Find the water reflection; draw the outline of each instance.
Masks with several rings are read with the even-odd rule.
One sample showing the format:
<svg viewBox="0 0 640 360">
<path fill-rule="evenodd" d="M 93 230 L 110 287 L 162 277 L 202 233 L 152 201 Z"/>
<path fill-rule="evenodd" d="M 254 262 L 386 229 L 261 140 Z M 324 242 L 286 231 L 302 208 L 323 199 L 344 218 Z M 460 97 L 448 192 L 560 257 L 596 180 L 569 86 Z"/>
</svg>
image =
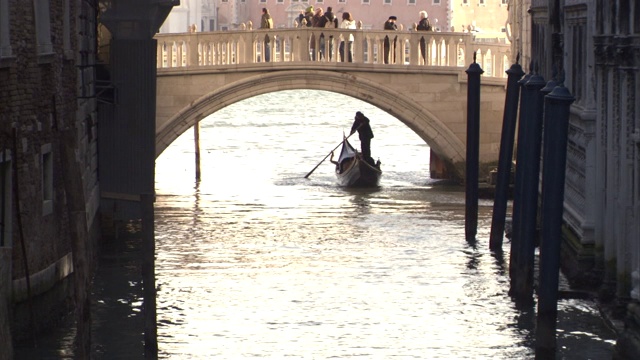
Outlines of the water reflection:
<svg viewBox="0 0 640 360">
<path fill-rule="evenodd" d="M 517 310 L 508 295 L 509 281 L 504 260 L 509 254 L 488 251 L 492 201 L 479 200 L 478 233 L 473 243 L 464 240 L 464 193 L 461 187 L 437 184 L 428 178 L 428 147 L 402 124 L 377 108 L 332 94 L 300 91 L 250 99 L 211 116 L 202 123 L 203 160 L 202 182 L 194 184 L 193 145 L 188 133 L 176 141 L 157 161 L 156 244 L 158 331 L 161 358 L 199 359 L 278 358 L 424 358 L 531 359 L 536 309 Z M 113 253 L 107 252 L 95 281 L 93 339 L 96 358 L 140 358 L 143 353 L 140 294 L 139 244 L 132 237 L 113 242 Z M 347 190 L 336 186 L 332 166 L 319 167 L 309 179 L 303 178 L 341 135 L 340 126 L 349 127 L 343 117 L 358 108 L 375 122 L 375 152 L 386 166 L 381 188 L 370 190 Z M 612 334 L 602 327 L 594 304 L 585 300 L 560 302 L 558 328 L 561 359 L 584 359 L 594 354 L 605 357 L 611 352 Z M 306 117 L 304 126 L 299 125 L 299 109 L 311 114 L 326 113 L 326 103 L 336 107 L 323 118 Z M 290 115 L 270 109 L 268 104 L 291 104 Z M 69 351 L 68 343 L 54 341 L 56 350 Z"/>
</svg>

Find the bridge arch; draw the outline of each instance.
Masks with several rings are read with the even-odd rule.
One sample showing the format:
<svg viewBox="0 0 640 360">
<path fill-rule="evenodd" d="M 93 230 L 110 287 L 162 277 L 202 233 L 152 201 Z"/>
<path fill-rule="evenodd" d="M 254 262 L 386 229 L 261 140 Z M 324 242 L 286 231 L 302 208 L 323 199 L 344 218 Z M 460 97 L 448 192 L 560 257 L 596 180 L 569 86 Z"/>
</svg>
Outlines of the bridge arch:
<svg viewBox="0 0 640 360">
<path fill-rule="evenodd" d="M 315 70 L 288 70 L 286 71 L 273 71 L 248 77 L 226 85 L 201 96 L 179 111 L 156 132 L 156 159 L 175 140 L 183 133 L 207 116 L 229 105 L 251 97 L 277 91 L 302 89 L 323 90 L 343 94 L 366 102 L 377 107 L 395 117 L 419 135 L 451 170 L 455 172 L 458 164 L 465 161 L 465 145 L 433 112 L 421 104 L 379 83 L 350 74 L 342 72 Z"/>
</svg>

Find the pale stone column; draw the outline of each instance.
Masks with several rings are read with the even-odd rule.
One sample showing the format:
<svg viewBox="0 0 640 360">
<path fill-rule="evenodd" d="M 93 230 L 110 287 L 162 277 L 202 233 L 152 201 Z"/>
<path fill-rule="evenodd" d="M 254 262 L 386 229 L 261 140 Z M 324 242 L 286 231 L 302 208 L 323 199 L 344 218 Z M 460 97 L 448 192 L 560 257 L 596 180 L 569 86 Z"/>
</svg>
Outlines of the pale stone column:
<svg viewBox="0 0 640 360">
<path fill-rule="evenodd" d="M 621 44 L 618 50 L 620 54 L 618 62 L 619 66 L 618 75 L 620 79 L 620 95 L 619 99 L 620 121 L 619 135 L 620 139 L 620 163 L 619 167 L 620 185 L 619 190 L 621 194 L 618 201 L 621 211 L 618 226 L 621 230 L 619 251 L 617 264 L 618 279 L 625 279 L 618 282 L 618 297 L 627 298 L 632 290 L 631 277 L 634 267 L 635 253 L 632 251 L 636 248 L 638 240 L 635 229 L 638 220 L 634 218 L 634 188 L 637 188 L 638 179 L 634 177 L 634 171 L 635 143 L 633 139 L 633 134 L 636 124 L 636 73 L 638 69 L 631 49 Z"/>
<path fill-rule="evenodd" d="M 618 160 L 617 150 L 613 144 L 615 123 L 614 103 L 617 96 L 613 66 L 610 61 L 611 36 L 600 36 L 601 43 L 596 46 L 600 49 L 599 62 L 596 67 L 599 71 L 597 91 L 598 102 L 600 106 L 597 117 L 597 128 L 596 133 L 598 138 L 597 165 L 597 173 L 601 175 L 597 179 L 597 194 L 599 198 L 597 202 L 601 210 L 600 220 L 596 227 L 596 238 L 601 240 L 604 272 L 604 287 L 610 289 L 615 283 L 616 277 L 614 264 L 616 260 L 616 248 L 618 244 L 616 240 L 615 218 L 617 217 L 613 195 L 616 191 L 610 191 L 617 188 L 614 165 Z"/>
<path fill-rule="evenodd" d="M 604 214 L 603 234 L 605 243 L 604 251 L 605 261 L 605 282 L 614 287 L 616 282 L 615 266 L 618 242 L 618 232 L 616 228 L 616 219 L 620 215 L 617 210 L 617 193 L 614 189 L 618 188 L 615 165 L 619 160 L 618 148 L 615 145 L 615 129 L 619 120 L 614 110 L 614 104 L 619 93 L 614 89 L 618 88 L 614 69 L 610 66 L 606 66 L 604 73 L 605 101 L 608 106 L 605 111 L 604 117 L 602 121 L 606 122 L 604 134 L 605 167 L 601 173 L 605 179 L 604 190 L 604 205 L 605 209 Z"/>
<path fill-rule="evenodd" d="M 605 271 L 607 256 L 604 254 L 607 252 L 606 248 L 611 246 L 605 235 L 605 216 L 606 212 L 605 208 L 606 194 L 606 154 L 607 108 L 606 104 L 607 90 L 607 67 L 605 63 L 607 42 L 603 36 L 599 36 L 594 40 L 595 54 L 596 52 L 595 63 L 595 100 L 599 106 L 596 113 L 595 130 L 595 137 L 594 166 L 593 173 L 599 175 L 593 178 L 594 198 L 593 204 L 594 208 L 593 218 L 594 222 L 595 264 L 596 270 Z"/>
</svg>

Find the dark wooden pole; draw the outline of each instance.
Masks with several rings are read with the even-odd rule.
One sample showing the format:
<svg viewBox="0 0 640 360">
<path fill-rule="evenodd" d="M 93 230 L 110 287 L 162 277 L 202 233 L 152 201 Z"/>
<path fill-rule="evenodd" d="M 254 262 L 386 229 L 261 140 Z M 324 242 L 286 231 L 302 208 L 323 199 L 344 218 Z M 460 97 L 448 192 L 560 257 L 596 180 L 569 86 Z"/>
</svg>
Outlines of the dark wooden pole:
<svg viewBox="0 0 640 360">
<path fill-rule="evenodd" d="M 195 156 L 195 164 L 196 180 L 198 183 L 201 179 L 201 163 L 200 140 L 200 121 L 196 121 L 195 125 L 194 126 L 194 134 Z"/>
<path fill-rule="evenodd" d="M 521 185 L 522 181 L 520 180 L 521 174 L 519 167 L 520 165 L 516 160 L 515 179 L 513 195 L 511 231 L 512 236 L 511 239 L 509 268 L 510 282 L 510 295 L 513 295 L 514 281 L 520 258 L 520 241 L 519 230 L 520 232 L 519 220 L 520 212 L 519 208 L 522 195 Z M 529 71 L 518 83 L 521 88 L 521 95 L 519 111 L 519 124 L 517 136 L 517 148 L 519 148 L 522 141 L 521 137 L 523 136 L 521 129 L 523 121 L 522 117 L 530 111 L 530 101 L 522 89 L 529 80 L 533 74 L 533 62 L 530 63 Z"/>
<path fill-rule="evenodd" d="M 508 76 L 503 119 L 497 176 L 496 181 L 490 238 L 490 249 L 494 251 L 502 249 L 505 227 L 505 223 L 510 177 L 513 157 L 514 139 L 517 117 L 520 88 L 518 82 L 525 73 L 519 63 L 519 54 L 515 62 L 506 72 Z"/>
<path fill-rule="evenodd" d="M 467 104 L 467 138 L 466 161 L 466 172 L 465 176 L 466 194 L 465 235 L 467 241 L 475 241 L 477 230 L 478 202 L 479 142 L 480 102 L 480 76 L 484 72 L 476 61 L 476 55 L 474 52 L 474 61 L 466 71 L 468 75 Z"/>
<path fill-rule="evenodd" d="M 523 86 L 523 99 L 526 97 L 530 103 L 528 113 L 521 116 L 520 131 L 521 135 L 517 154 L 517 158 L 520 186 L 520 196 L 519 207 L 520 211 L 518 231 L 518 261 L 512 283 L 514 286 L 512 294 L 518 307 L 529 307 L 534 304 L 533 295 L 533 282 L 537 219 L 538 189 L 540 173 L 540 154 L 542 133 L 543 99 L 544 94 L 540 90 L 546 85 L 544 80 L 536 71 Z"/>
<path fill-rule="evenodd" d="M 538 297 L 538 310 L 536 332 L 536 344 L 535 355 L 536 359 L 544 359 L 555 358 L 558 287 L 560 263 L 560 250 L 562 234 L 563 212 L 567 146 L 570 106 L 574 98 L 561 82 L 545 99 L 544 130 L 544 159 L 542 177 L 543 184 L 542 193 L 542 222 L 540 250 L 540 265 Z"/>
<path fill-rule="evenodd" d="M 144 324 L 144 339 L 145 359 L 158 359 L 156 298 L 155 273 L 155 248 L 154 213 L 154 194 L 141 194 L 140 198 L 142 214 L 142 258 L 143 298 Z"/>
<path fill-rule="evenodd" d="M 552 92 L 558 84 L 557 79 L 557 71 L 554 66 L 553 70 L 552 75 L 553 76 L 551 80 L 547 82 L 546 86 L 540 90 L 543 94 L 543 103 L 545 102 L 544 97 Z M 544 163 L 544 154 L 548 153 L 548 150 L 544 149 L 546 145 L 544 139 L 544 133 L 543 135 L 542 146 L 541 165 L 545 164 Z M 539 211 L 540 213 L 538 219 L 538 225 L 541 229 L 541 213 L 543 206 L 543 199 L 541 195 L 539 201 Z M 539 186 L 542 190 L 544 187 L 544 182 Z M 543 119 L 545 116 L 543 112 Z M 542 191 L 539 193 L 542 194 Z M 544 124 L 543 127 L 544 130 Z"/>
</svg>

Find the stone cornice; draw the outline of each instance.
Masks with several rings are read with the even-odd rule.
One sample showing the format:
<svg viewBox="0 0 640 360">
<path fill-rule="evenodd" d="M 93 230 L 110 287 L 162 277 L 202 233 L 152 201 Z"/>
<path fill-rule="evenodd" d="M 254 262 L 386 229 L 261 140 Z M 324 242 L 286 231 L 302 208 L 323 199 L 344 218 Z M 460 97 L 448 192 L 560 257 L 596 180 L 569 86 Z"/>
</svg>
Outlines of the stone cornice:
<svg viewBox="0 0 640 360">
<path fill-rule="evenodd" d="M 613 60 L 615 57 L 615 53 L 613 40 L 613 36 L 609 35 L 597 35 L 593 37 L 593 44 L 595 57 L 595 61 L 596 65 L 609 65 L 613 64 Z"/>
<path fill-rule="evenodd" d="M 640 48 L 638 38 L 637 36 L 603 35 L 596 35 L 594 38 L 594 49 L 596 65 L 603 65 L 625 67 L 625 68 L 636 67 L 640 58 Z"/>
<path fill-rule="evenodd" d="M 99 18 L 101 23 L 107 27 L 115 39 L 139 40 L 150 39 L 158 32 L 160 27 L 174 6 L 179 5 L 180 0 L 142 0 L 134 2 L 130 0 L 112 0 L 108 7 L 101 13 Z"/>
</svg>

